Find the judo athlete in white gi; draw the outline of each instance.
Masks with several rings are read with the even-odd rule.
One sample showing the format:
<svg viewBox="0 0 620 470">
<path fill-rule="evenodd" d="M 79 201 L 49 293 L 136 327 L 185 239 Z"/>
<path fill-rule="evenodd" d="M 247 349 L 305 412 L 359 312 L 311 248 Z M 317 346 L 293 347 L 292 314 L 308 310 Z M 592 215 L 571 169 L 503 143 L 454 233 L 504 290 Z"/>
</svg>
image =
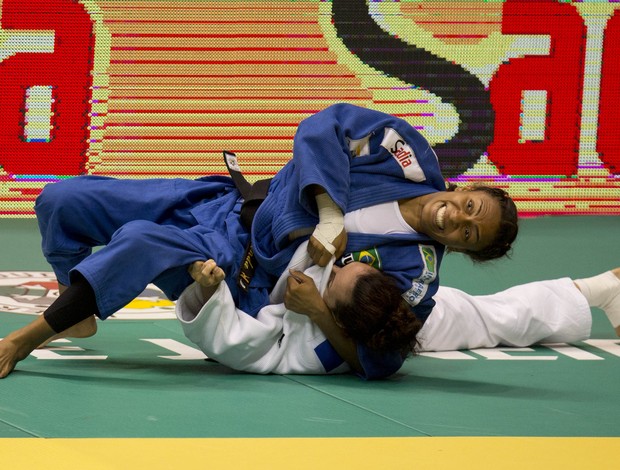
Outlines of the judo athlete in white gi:
<svg viewBox="0 0 620 470">
<path fill-rule="evenodd" d="M 351 259 L 369 254 L 382 263 L 382 270 L 395 278 L 419 320 L 424 321 L 434 306 L 433 297 L 439 285 L 438 272 L 445 246 L 479 259 L 492 259 L 506 254 L 516 234 L 516 207 L 502 190 L 448 192 L 435 154 L 426 140 L 407 122 L 384 113 L 339 103 L 301 122 L 295 137 L 292 160 L 272 179 L 267 196 L 253 219 L 251 234 L 240 222 L 240 209 L 244 200 L 230 178 L 215 176 L 194 180 L 120 180 L 98 177 L 78 177 L 45 186 L 35 207 L 43 240 L 43 252 L 61 284 L 69 287 L 39 319 L 0 342 L 0 377 L 4 377 L 39 344 L 94 315 L 103 320 L 141 293 L 148 283 L 155 283 L 174 301 L 192 281 L 186 269 L 194 261 L 213 259 L 230 274 L 225 280 L 238 307 L 254 317 L 269 300 L 268 295 L 298 246 L 310 237 L 309 254 L 322 266 L 334 254 L 338 260 L 345 252 Z M 353 355 L 369 378 L 388 375 L 398 369 L 394 355 L 375 356 L 360 347 L 343 353 L 346 361 Z M 365 215 L 364 211 L 389 212 L 395 225 L 388 232 L 369 217 L 357 218 L 359 230 L 345 232 L 341 222 L 333 223 L 333 214 Z M 250 240 L 257 262 L 248 293 L 242 290 L 236 282 Z M 93 246 L 104 246 L 94 253 Z M 327 212 L 326 222 L 320 213 Z"/>
<path fill-rule="evenodd" d="M 348 337 L 370 349 L 400 350 L 403 358 L 412 353 L 421 323 L 416 320 L 395 281 L 367 264 L 354 261 L 341 268 L 333 264 L 333 258 L 326 267 L 314 265 L 306 249 L 306 244 L 301 244 L 289 264 L 289 269 L 279 279 L 270 296 L 271 304 L 262 308 L 255 318 L 237 308 L 226 283 L 221 282 L 226 276 L 213 260 L 193 263 L 189 271 L 196 281 L 185 290 L 176 304 L 176 311 L 186 336 L 208 356 L 234 369 L 258 373 L 305 374 L 342 373 L 350 370 L 350 365 L 341 358 L 324 333 L 333 327 L 342 328 Z"/>
<path fill-rule="evenodd" d="M 494 295 L 472 296 L 457 289 L 441 286 L 436 296 L 436 304 L 417 337 L 416 352 L 448 351 L 462 349 L 491 348 L 499 345 L 521 347 L 543 342 L 571 343 L 589 338 L 592 321 L 590 306 L 603 309 L 620 337 L 620 268 L 593 277 L 574 281 L 567 278 L 523 284 Z M 319 327 L 305 315 L 294 312 L 284 304 L 289 274 L 283 273 L 270 297 L 272 304 L 263 308 L 255 318 L 237 308 L 223 279 L 225 273 L 213 263 L 203 271 L 199 270 L 191 275 L 197 281 L 185 290 L 176 305 L 176 313 L 186 336 L 209 357 L 236 370 L 258 373 L 299 374 L 336 374 L 351 371 L 349 365 L 341 360 L 333 348 L 326 347 L 326 338 Z M 324 294 L 332 263 L 323 268 L 313 264 L 302 244 L 288 266 L 291 271 L 303 270 L 316 284 L 320 293 Z M 310 297 L 302 298 L 295 304 L 300 311 L 318 299 Z M 347 290 L 343 280 L 336 288 Z"/>
<path fill-rule="evenodd" d="M 226 283 L 221 282 L 225 276 L 224 271 L 212 261 L 194 263 L 190 269 L 192 276 L 197 282 L 190 285 L 177 301 L 176 311 L 186 336 L 193 342 L 209 357 L 234 369 L 257 373 L 306 374 L 342 373 L 350 370 L 350 366 L 340 357 L 328 341 L 321 328 L 330 328 L 322 321 L 320 312 L 311 318 L 305 314 L 310 310 L 308 302 L 303 307 L 304 314 L 296 313 L 289 306 L 295 291 L 303 284 L 329 305 L 325 313 L 339 322 L 342 316 L 338 308 L 338 300 L 349 301 L 353 294 L 353 288 L 360 276 L 371 275 L 384 277 L 380 272 L 366 264 L 354 262 L 342 268 L 333 265 L 333 260 L 324 268 L 313 263 L 304 244 L 299 247 L 289 265 L 289 271 L 282 274 L 270 296 L 271 304 L 262 308 L 255 318 L 237 308 Z M 420 324 L 403 343 L 402 336 L 397 340 L 406 350 L 412 351 Z M 396 285 L 391 283 L 392 297 L 396 303 L 404 304 L 403 310 L 410 316 L 410 312 Z M 390 305 L 379 305 L 372 311 L 391 316 L 395 315 Z M 380 319 L 368 318 L 369 323 Z M 408 324 L 412 318 L 406 318 Z M 382 302 L 376 299 L 375 304 Z"/>
</svg>

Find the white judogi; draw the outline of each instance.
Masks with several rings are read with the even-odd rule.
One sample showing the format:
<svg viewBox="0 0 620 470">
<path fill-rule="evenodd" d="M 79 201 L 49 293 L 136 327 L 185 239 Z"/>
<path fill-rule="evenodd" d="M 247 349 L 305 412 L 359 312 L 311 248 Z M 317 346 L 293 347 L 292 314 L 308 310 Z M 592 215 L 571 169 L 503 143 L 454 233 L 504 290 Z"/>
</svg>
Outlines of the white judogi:
<svg viewBox="0 0 620 470">
<path fill-rule="evenodd" d="M 436 305 L 419 334 L 420 351 L 441 351 L 495 347 L 499 345 L 523 347 L 541 342 L 575 342 L 589 337 L 592 321 L 591 312 L 586 300 L 568 277 L 555 280 L 534 282 L 514 287 L 493 295 L 471 296 L 457 289 L 441 286 L 435 297 Z M 326 339 L 318 327 L 305 316 L 286 310 L 282 302 L 262 308 L 256 319 L 236 308 L 226 284 L 222 282 L 213 297 L 205 305 L 196 283 L 188 287 L 177 303 L 176 311 L 186 336 L 208 356 L 234 369 L 258 373 L 303 374 L 327 374 L 313 348 Z M 301 270 L 314 279 L 322 294 L 331 270 L 331 264 L 325 268 L 310 266 L 305 244 L 299 248 L 290 264 L 291 269 Z M 272 302 L 281 302 L 286 288 L 286 272 L 278 282 L 272 294 Z M 351 370 L 344 364 L 328 373 L 341 373 Z"/>
</svg>

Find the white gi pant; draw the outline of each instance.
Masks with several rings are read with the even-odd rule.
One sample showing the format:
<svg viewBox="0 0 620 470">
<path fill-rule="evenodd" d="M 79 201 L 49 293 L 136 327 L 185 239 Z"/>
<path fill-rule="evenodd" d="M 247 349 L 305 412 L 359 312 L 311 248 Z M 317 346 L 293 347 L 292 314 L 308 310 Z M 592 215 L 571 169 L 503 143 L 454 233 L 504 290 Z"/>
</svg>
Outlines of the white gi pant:
<svg viewBox="0 0 620 470">
<path fill-rule="evenodd" d="M 568 277 L 555 280 L 533 282 L 513 287 L 493 295 L 473 296 L 457 289 L 441 286 L 435 296 L 436 305 L 418 335 L 421 351 L 441 351 L 495 347 L 499 345 L 521 347 L 543 342 L 561 342 L 568 343 L 587 339 L 590 335 L 592 322 L 591 311 L 585 298 Z"/>
</svg>

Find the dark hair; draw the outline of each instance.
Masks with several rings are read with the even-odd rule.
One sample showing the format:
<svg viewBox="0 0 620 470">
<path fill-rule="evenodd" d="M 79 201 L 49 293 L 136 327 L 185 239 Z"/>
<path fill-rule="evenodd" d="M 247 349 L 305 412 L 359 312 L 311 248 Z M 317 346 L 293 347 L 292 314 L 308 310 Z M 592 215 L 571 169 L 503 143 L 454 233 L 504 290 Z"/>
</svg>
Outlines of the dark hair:
<svg viewBox="0 0 620 470">
<path fill-rule="evenodd" d="M 501 217 L 498 230 L 495 238 L 488 246 L 478 251 L 466 250 L 460 251 L 468 256 L 475 262 L 484 262 L 503 257 L 508 255 L 517 236 L 518 232 L 518 215 L 516 206 L 514 202 L 507 192 L 499 188 L 485 185 L 475 185 L 471 187 L 470 191 L 480 191 L 484 192 L 493 198 L 498 202 L 500 209 Z M 458 187 L 450 182 L 447 191 L 453 191 Z"/>
<path fill-rule="evenodd" d="M 346 335 L 356 342 L 376 351 L 399 351 L 404 358 L 413 351 L 417 343 L 416 336 L 421 328 L 422 324 L 404 299 L 395 279 L 377 270 L 358 276 L 349 303 L 336 302 L 333 313 L 337 321 L 342 325 Z"/>
</svg>

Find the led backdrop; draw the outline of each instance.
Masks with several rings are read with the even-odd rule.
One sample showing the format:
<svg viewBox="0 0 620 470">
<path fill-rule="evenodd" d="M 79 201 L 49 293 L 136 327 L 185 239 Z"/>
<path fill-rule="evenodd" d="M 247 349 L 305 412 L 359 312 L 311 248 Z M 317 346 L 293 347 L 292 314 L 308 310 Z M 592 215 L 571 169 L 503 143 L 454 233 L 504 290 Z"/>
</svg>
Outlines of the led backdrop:
<svg viewBox="0 0 620 470">
<path fill-rule="evenodd" d="M 344 101 L 401 116 L 422 132 L 435 147 L 445 175 L 454 182 L 482 181 L 506 188 L 515 198 L 522 215 L 559 214 L 620 214 L 620 4 L 615 1 L 448 1 L 286 0 L 272 1 L 0 0 L 0 215 L 7 217 L 31 216 L 34 200 L 44 184 L 84 173 L 125 178 L 170 177 L 194 178 L 211 173 L 224 173 L 221 150 L 235 150 L 249 179 L 271 175 L 290 159 L 293 135 L 299 121 L 331 104 Z"/>
</svg>

